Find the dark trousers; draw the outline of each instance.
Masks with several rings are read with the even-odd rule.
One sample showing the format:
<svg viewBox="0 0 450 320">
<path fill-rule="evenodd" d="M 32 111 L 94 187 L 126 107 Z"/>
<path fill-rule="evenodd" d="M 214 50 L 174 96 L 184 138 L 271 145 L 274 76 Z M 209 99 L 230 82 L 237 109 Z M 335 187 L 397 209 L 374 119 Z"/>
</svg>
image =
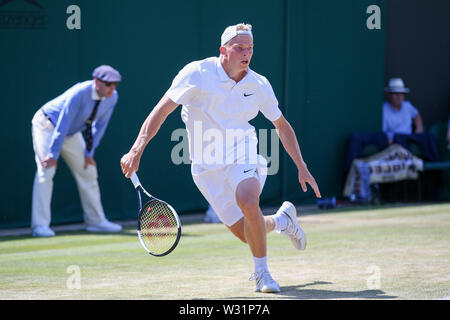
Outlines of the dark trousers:
<svg viewBox="0 0 450 320">
<path fill-rule="evenodd" d="M 409 150 L 411 143 L 415 143 L 420 147 L 422 154 L 422 159 L 428 161 L 439 161 L 439 156 L 436 143 L 433 136 L 427 132 L 422 133 L 404 134 L 395 134 L 394 136 L 393 143 L 398 144 Z"/>
<path fill-rule="evenodd" d="M 347 150 L 345 160 L 344 168 L 346 173 L 350 169 L 352 161 L 357 158 L 361 155 L 365 146 L 370 145 L 374 145 L 378 147 L 380 151 L 386 149 L 389 145 L 388 139 L 386 135 L 382 132 L 376 133 L 351 133 L 348 139 Z"/>
</svg>

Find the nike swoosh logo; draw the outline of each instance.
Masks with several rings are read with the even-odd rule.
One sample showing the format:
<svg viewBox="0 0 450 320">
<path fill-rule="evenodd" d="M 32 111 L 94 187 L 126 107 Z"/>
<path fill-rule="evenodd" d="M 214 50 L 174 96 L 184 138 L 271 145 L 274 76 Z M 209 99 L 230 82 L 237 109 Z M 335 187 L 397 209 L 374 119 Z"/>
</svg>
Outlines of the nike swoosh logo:
<svg viewBox="0 0 450 320">
<path fill-rule="evenodd" d="M 255 93 L 248 94 L 244 93 L 244 97 L 247 97 L 252 95 Z"/>
<path fill-rule="evenodd" d="M 255 169 L 248 169 L 250 170 L 245 170 L 244 173 L 246 173 Z"/>
<path fill-rule="evenodd" d="M 291 224 L 292 222 L 292 220 L 288 213 L 287 213 L 284 211 L 281 212 L 287 217 L 290 222 Z M 284 230 L 281 230 L 281 232 L 285 232 L 287 230 L 287 226 Z"/>
</svg>

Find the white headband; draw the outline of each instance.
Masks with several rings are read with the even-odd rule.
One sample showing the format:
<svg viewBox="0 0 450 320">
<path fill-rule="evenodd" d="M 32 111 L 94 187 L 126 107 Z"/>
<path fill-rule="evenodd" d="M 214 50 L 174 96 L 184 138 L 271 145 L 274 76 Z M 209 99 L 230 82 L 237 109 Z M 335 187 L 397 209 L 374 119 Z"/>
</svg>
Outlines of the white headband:
<svg viewBox="0 0 450 320">
<path fill-rule="evenodd" d="M 240 25 L 233 25 L 226 28 L 221 37 L 221 46 L 222 46 L 233 38 L 237 36 L 237 35 L 244 34 L 251 36 L 253 38 L 252 32 L 250 26 L 249 30 L 238 30 L 238 26 Z"/>
</svg>

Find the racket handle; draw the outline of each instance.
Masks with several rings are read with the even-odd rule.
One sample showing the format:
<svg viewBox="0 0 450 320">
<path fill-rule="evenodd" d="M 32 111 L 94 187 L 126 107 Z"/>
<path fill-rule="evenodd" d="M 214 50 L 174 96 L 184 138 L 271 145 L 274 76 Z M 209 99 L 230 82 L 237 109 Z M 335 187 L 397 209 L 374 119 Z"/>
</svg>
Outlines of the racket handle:
<svg viewBox="0 0 450 320">
<path fill-rule="evenodd" d="M 141 186 L 141 184 L 137 175 L 135 172 L 133 172 L 130 178 L 135 188 L 137 188 Z"/>
</svg>

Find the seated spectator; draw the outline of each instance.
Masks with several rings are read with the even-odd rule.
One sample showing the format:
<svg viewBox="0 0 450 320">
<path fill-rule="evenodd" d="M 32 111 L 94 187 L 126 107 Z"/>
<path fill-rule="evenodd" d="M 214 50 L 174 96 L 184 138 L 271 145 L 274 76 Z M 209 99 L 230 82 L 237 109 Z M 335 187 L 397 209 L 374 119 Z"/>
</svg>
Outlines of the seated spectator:
<svg viewBox="0 0 450 320">
<path fill-rule="evenodd" d="M 401 145 L 407 149 L 410 149 L 411 142 L 419 145 L 422 153 L 421 158 L 427 161 L 438 161 L 439 157 L 436 144 L 432 135 L 424 131 L 422 118 L 419 112 L 409 101 L 405 101 L 405 94 L 411 91 L 405 87 L 403 80 L 399 78 L 394 78 L 389 80 L 389 85 L 384 89 L 387 93 L 387 101 L 383 104 L 382 115 L 382 132 L 370 133 L 351 133 L 349 137 L 344 168 L 346 174 L 350 168 L 352 161 L 360 156 L 367 145 L 375 145 L 381 151 L 393 143 Z"/>
<path fill-rule="evenodd" d="M 385 88 L 388 99 L 383 105 L 382 125 L 382 129 L 388 138 L 389 144 L 392 144 L 394 139 L 394 135 L 398 133 L 401 134 L 413 134 L 413 123 L 415 128 L 414 133 L 423 133 L 423 125 L 421 116 L 419 112 L 409 101 L 405 101 L 405 93 L 409 93 L 411 91 L 404 86 L 404 82 L 399 78 L 394 78 L 389 81 L 389 86 Z"/>
<path fill-rule="evenodd" d="M 405 87 L 403 80 L 399 78 L 394 78 L 389 80 L 389 86 L 384 89 L 388 95 L 388 100 L 383 105 L 382 129 L 388 139 L 389 144 L 395 143 L 401 145 L 407 149 L 410 149 L 410 144 L 415 142 L 420 148 L 422 153 L 421 157 L 425 160 L 430 161 L 438 161 L 439 157 L 436 144 L 432 135 L 424 131 L 422 118 L 419 112 L 409 101 L 405 101 L 405 94 L 411 91 Z"/>
</svg>

